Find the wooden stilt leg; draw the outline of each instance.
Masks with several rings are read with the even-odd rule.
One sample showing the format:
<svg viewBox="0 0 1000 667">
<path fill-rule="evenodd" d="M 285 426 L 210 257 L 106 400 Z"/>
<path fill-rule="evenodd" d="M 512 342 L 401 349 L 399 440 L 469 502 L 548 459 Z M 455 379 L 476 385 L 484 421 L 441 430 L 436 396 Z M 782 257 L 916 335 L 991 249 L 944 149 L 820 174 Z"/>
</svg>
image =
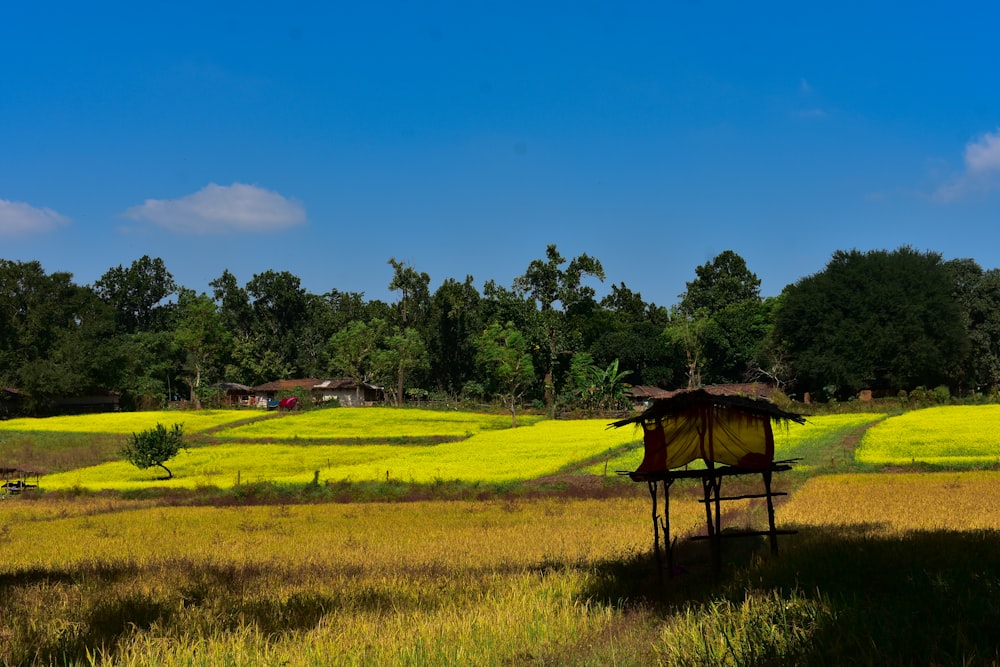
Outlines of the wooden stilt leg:
<svg viewBox="0 0 1000 667">
<path fill-rule="evenodd" d="M 771 486 L 772 476 L 772 471 L 767 470 L 762 473 L 765 489 L 767 509 L 768 516 L 769 536 L 771 551 L 773 555 L 778 555 L 778 547 L 774 508 Z"/>
<path fill-rule="evenodd" d="M 657 507 L 657 483 L 654 481 L 647 481 L 648 488 L 652 501 L 652 511 L 653 533 L 654 538 L 653 545 L 654 557 L 658 574 L 662 584 L 662 575 L 663 571 L 660 551 L 659 536 L 659 521 Z"/>
<path fill-rule="evenodd" d="M 714 473 L 706 472 L 702 477 L 706 515 L 707 530 L 714 572 L 718 572 L 721 568 L 721 553 L 719 532 L 721 528 L 719 524 L 720 518 L 718 495 L 718 487 Z"/>
<path fill-rule="evenodd" d="M 671 542 L 669 509 L 669 490 L 673 480 L 663 480 L 664 509 L 663 516 L 661 523 L 663 531 L 664 541 L 667 557 L 667 564 L 668 576 L 672 578 L 673 574 L 673 547 Z"/>
</svg>

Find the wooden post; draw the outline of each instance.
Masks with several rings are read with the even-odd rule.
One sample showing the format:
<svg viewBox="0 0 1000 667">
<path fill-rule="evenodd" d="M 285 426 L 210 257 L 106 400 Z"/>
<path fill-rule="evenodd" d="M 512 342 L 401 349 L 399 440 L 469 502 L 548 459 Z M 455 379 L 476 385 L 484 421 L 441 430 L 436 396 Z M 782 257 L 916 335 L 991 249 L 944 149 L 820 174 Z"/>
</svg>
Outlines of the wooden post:
<svg viewBox="0 0 1000 667">
<path fill-rule="evenodd" d="M 661 585 L 663 582 L 663 572 L 659 541 L 659 521 L 657 507 L 657 485 L 656 481 L 647 481 L 647 485 L 652 501 L 652 515 L 654 542 L 653 546 L 654 556 L 657 571 L 657 575 Z"/>
<path fill-rule="evenodd" d="M 712 560 L 713 569 L 717 574 L 721 568 L 721 539 L 719 535 L 721 530 L 719 500 L 719 485 L 714 471 L 706 471 L 702 476 L 708 537 Z M 713 506 L 715 515 L 713 518 Z"/>
<path fill-rule="evenodd" d="M 773 555 L 778 555 L 778 546 L 774 508 L 771 486 L 772 474 L 772 470 L 764 470 L 762 474 L 765 488 L 768 518 L 770 547 Z"/>
<path fill-rule="evenodd" d="M 673 578 L 673 546 L 671 540 L 669 510 L 669 490 L 674 479 L 663 479 L 664 508 L 663 517 L 661 523 L 664 536 L 664 544 L 667 555 L 667 561 L 668 577 Z"/>
</svg>

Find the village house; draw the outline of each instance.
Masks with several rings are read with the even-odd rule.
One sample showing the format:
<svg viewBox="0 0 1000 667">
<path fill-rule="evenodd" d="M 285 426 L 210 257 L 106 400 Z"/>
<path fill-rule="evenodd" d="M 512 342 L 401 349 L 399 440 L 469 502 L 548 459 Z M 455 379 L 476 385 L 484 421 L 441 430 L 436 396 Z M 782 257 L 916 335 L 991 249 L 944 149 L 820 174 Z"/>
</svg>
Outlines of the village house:
<svg viewBox="0 0 1000 667">
<path fill-rule="evenodd" d="M 291 392 L 297 389 L 307 391 L 310 395 L 314 404 L 321 405 L 336 400 L 341 406 L 352 407 L 376 404 L 384 400 L 384 391 L 382 387 L 363 382 L 358 382 L 348 377 L 326 379 L 310 378 L 279 380 L 252 387 L 253 396 L 252 405 L 262 408 L 273 407 L 280 392 Z"/>
</svg>

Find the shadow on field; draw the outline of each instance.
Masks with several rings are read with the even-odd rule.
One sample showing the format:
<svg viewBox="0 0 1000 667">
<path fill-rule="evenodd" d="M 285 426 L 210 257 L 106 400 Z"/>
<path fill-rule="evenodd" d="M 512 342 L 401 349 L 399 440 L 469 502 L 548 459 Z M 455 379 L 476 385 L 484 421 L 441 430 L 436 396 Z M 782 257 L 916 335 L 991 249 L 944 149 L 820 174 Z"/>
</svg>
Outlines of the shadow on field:
<svg viewBox="0 0 1000 667">
<path fill-rule="evenodd" d="M 726 651 L 737 657 L 740 641 L 756 642 L 751 651 L 755 656 L 769 642 L 778 641 L 782 649 L 772 658 L 815 664 L 1000 664 L 1000 531 L 930 531 L 888 536 L 875 525 L 863 524 L 832 529 L 801 526 L 797 535 L 780 538 L 780 556 L 771 556 L 764 540 L 730 540 L 723 542 L 723 569 L 717 576 L 711 569 L 706 542 L 688 542 L 675 546 L 675 576 L 659 578 L 651 554 L 600 564 L 584 596 L 592 602 L 634 604 L 668 620 L 682 610 L 695 612 L 696 636 L 725 633 Z M 769 626 L 769 638 L 755 637 L 749 626 Z M 749 660 L 754 664 L 770 664 L 764 651 L 764 660 Z"/>
<path fill-rule="evenodd" d="M 280 635 L 315 627 L 329 610 L 345 607 L 378 611 L 398 604 L 388 591 L 364 589 L 345 595 L 327 595 L 304 590 L 273 596 L 260 593 L 280 586 L 289 574 L 283 570 L 252 565 L 207 565 L 195 563 L 178 563 L 168 569 L 124 563 L 108 564 L 82 564 L 69 570 L 38 568 L 0 575 L 0 595 L 5 602 L 0 611 L 0 665 L 56 664 L 86 664 L 95 651 L 113 662 L 119 640 L 158 626 L 161 632 L 232 631 L 249 625 L 266 635 Z M 161 585 L 149 586 L 149 581 L 158 581 Z"/>
</svg>

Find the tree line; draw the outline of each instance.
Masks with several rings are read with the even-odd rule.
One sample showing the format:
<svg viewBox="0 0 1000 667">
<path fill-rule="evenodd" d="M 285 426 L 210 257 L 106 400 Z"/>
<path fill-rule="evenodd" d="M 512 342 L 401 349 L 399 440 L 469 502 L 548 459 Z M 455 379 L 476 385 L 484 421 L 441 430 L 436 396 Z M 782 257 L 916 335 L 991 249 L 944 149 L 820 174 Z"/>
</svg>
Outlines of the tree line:
<svg viewBox="0 0 1000 667">
<path fill-rule="evenodd" d="M 984 270 L 972 259 L 943 260 L 939 254 L 904 247 L 891 251 L 837 251 L 825 268 L 786 287 L 778 297 L 761 298 L 760 281 L 738 254 L 728 249 L 700 267 L 674 305 L 649 303 L 620 281 L 598 300 L 593 284 L 607 280 L 600 260 L 585 254 L 567 259 L 551 244 L 507 287 L 488 279 L 480 292 L 471 277 L 446 279 L 432 292 L 429 275 L 406 263 L 389 258 L 393 274 L 388 289 L 398 297 L 391 303 L 335 289 L 320 295 L 308 292 L 292 272 L 266 270 L 242 285 L 227 268 L 202 293 L 179 285 L 160 258 L 145 257 L 110 269 L 91 285 L 77 285 L 68 272 L 46 273 L 38 261 L 0 261 L 0 388 L 16 389 L 30 414 L 45 414 L 55 398 L 114 392 L 124 409 L 159 407 L 176 395 L 198 404 L 215 399 L 221 381 L 253 386 L 282 378 L 347 376 L 384 387 L 389 403 L 432 398 L 502 402 L 512 410 L 528 402 L 553 414 L 568 410 L 622 409 L 628 384 L 673 388 L 753 381 L 770 382 L 793 396 L 845 399 L 864 389 L 888 395 L 921 387 L 946 387 L 951 395 L 994 392 L 1000 381 L 1000 270 Z"/>
</svg>

